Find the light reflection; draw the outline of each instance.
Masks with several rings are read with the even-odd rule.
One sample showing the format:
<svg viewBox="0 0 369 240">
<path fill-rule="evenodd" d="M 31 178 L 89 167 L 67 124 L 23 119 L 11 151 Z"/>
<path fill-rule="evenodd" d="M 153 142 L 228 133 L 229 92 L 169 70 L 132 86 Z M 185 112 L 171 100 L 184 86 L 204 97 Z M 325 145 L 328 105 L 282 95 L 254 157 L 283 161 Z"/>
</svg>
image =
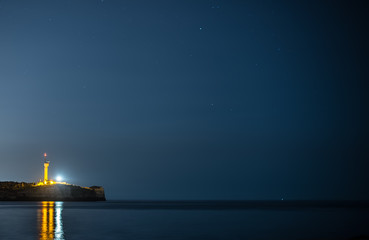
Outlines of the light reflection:
<svg viewBox="0 0 369 240">
<path fill-rule="evenodd" d="M 39 216 L 40 236 L 39 240 L 65 240 L 64 235 L 62 218 L 63 202 L 43 201 L 41 204 L 41 208 L 38 216 Z"/>
</svg>

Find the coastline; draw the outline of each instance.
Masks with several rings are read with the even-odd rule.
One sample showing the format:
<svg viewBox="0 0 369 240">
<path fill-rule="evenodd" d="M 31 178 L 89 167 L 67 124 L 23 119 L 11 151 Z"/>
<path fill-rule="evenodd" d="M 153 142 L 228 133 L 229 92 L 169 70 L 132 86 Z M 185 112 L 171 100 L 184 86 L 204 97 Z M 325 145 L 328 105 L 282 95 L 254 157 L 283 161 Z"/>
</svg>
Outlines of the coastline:
<svg viewBox="0 0 369 240">
<path fill-rule="evenodd" d="M 85 187 L 67 184 L 38 185 L 34 183 L 18 182 L 0 182 L 0 201 L 106 201 L 104 190 L 104 188 L 99 186 Z"/>
</svg>

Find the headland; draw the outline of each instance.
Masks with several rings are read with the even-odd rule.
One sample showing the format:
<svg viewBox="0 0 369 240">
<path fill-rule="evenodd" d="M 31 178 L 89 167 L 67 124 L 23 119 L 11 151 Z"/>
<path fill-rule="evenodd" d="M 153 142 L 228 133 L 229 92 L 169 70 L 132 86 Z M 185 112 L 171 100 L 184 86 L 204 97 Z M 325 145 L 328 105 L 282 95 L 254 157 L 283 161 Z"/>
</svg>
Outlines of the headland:
<svg viewBox="0 0 369 240">
<path fill-rule="evenodd" d="M 18 182 L 6 181 L 8 182 L 0 182 L 0 201 L 106 201 L 105 197 L 104 188 L 100 186 L 83 187 L 67 183 L 61 181 L 60 177 L 55 180 L 49 179 L 48 170 L 50 163 L 47 159 L 47 154 L 43 153 L 44 179 L 36 183 Z"/>
<path fill-rule="evenodd" d="M 0 201 L 105 201 L 104 188 L 99 186 L 85 187 L 78 186 L 69 184 L 59 184 L 57 183 L 53 184 L 41 185 L 37 183 L 15 182 L 0 182 Z"/>
</svg>

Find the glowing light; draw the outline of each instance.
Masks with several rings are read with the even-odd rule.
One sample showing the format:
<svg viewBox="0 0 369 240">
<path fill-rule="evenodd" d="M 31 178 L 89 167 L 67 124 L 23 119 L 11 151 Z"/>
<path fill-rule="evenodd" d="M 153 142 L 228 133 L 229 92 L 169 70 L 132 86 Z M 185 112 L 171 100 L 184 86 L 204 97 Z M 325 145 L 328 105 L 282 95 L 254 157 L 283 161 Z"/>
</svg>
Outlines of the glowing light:
<svg viewBox="0 0 369 240">
<path fill-rule="evenodd" d="M 60 176 L 57 176 L 56 179 L 57 182 L 60 182 L 64 179 Z"/>
</svg>

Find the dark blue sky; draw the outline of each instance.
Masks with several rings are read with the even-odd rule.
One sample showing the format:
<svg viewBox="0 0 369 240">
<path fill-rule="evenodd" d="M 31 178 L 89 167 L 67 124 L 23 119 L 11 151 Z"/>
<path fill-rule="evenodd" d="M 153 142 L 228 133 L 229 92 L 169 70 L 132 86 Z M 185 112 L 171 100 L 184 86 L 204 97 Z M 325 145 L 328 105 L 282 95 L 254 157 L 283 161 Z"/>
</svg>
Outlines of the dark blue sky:
<svg viewBox="0 0 369 240">
<path fill-rule="evenodd" d="M 364 1 L 315 1 L 254 2 L 238 1 L 72 1 L 25 1 L 1 0 L 0 8 L 0 181 L 36 181 L 42 177 L 42 152 L 48 152 L 50 162 L 50 175 L 63 175 L 68 182 L 86 186 L 103 185 L 109 199 L 281 199 L 369 199 L 367 184 L 369 180 L 368 121 L 368 22 Z"/>
</svg>

